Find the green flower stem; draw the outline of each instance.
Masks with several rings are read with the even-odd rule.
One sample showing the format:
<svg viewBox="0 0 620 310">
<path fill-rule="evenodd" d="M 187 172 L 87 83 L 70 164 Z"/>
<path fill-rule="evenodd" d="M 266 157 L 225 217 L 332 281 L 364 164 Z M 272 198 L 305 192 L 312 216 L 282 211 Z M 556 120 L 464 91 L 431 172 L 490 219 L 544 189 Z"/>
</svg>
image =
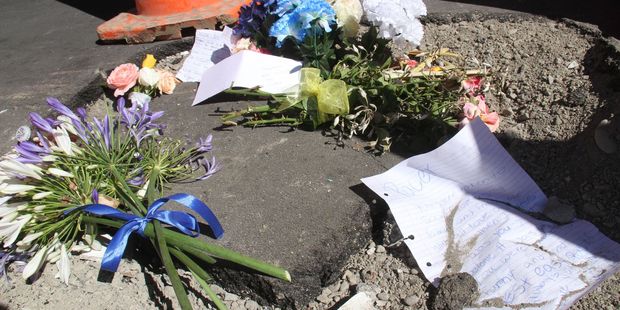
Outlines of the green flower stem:
<svg viewBox="0 0 620 310">
<path fill-rule="evenodd" d="M 203 288 L 211 300 L 216 306 L 219 310 L 224 310 L 228 308 L 226 307 L 212 290 L 206 282 L 212 280 L 209 274 L 194 261 L 188 256 L 180 250 L 174 248 L 170 248 L 170 253 L 176 257 L 179 261 L 187 266 L 190 270 L 195 278 Z"/>
<path fill-rule="evenodd" d="M 243 110 L 228 113 L 222 116 L 221 119 L 222 122 L 231 121 L 236 118 L 249 114 L 254 113 L 270 113 L 275 112 L 275 109 L 268 105 L 261 105 L 259 106 L 255 106 L 253 107 L 251 106 Z"/>
<path fill-rule="evenodd" d="M 116 179 L 114 183 L 116 186 L 120 186 L 123 190 L 117 192 L 123 195 L 125 199 L 129 199 L 128 207 L 130 207 L 132 212 L 136 215 L 146 215 L 147 210 L 141 202 L 141 199 L 133 192 L 129 186 L 125 181 L 125 179 L 119 172 L 113 164 L 108 167 L 112 173 L 115 178 Z"/>
<path fill-rule="evenodd" d="M 197 281 L 205 291 L 209 297 L 219 310 L 226 310 L 228 309 L 225 304 L 223 304 L 216 294 L 210 287 L 206 281 L 199 276 L 198 277 L 197 273 L 192 270 L 190 270 Z"/>
<path fill-rule="evenodd" d="M 286 124 L 296 126 L 294 125 L 299 125 L 302 123 L 299 119 L 293 118 L 286 118 L 282 117 L 282 118 L 271 119 L 265 120 L 260 120 L 250 121 L 243 123 L 243 126 L 247 126 L 250 127 L 266 125 L 281 124 Z"/>
<path fill-rule="evenodd" d="M 224 91 L 224 93 L 231 94 L 248 96 L 261 97 L 266 98 L 270 98 L 275 95 L 273 94 L 256 89 L 252 88 L 254 89 L 228 89 Z"/>
<path fill-rule="evenodd" d="M 163 234 L 164 230 L 159 220 L 153 220 L 152 225 L 157 243 L 157 248 L 168 275 L 170 279 L 178 301 L 182 309 L 192 309 L 189 299 L 170 255 L 167 242 Z M 147 189 L 146 195 L 149 206 L 156 200 L 156 182 L 159 177 L 159 167 L 155 166 L 151 172 L 149 178 L 149 185 Z"/>
<path fill-rule="evenodd" d="M 192 309 L 192 307 L 182 282 L 177 272 L 169 252 L 167 243 L 166 239 L 163 235 L 163 228 L 161 224 L 158 220 L 153 220 L 152 226 L 153 226 L 157 241 L 158 249 L 168 275 L 170 279 L 178 301 L 182 309 Z"/>
<path fill-rule="evenodd" d="M 284 269 L 277 266 L 254 259 L 240 254 L 226 248 L 205 242 L 200 240 L 168 229 L 164 229 L 163 234 L 168 244 L 176 247 L 183 251 L 195 249 L 211 254 L 213 256 L 241 265 L 265 274 L 285 281 L 290 282 L 291 278 L 289 272 Z M 89 216 L 83 216 L 83 222 L 99 224 L 119 228 L 124 224 L 124 222 L 95 217 Z M 146 226 L 144 234 L 148 237 L 154 237 L 154 232 L 151 222 Z"/>
<path fill-rule="evenodd" d="M 186 248 L 185 251 L 186 252 L 196 257 L 209 264 L 215 264 L 217 261 L 212 257 L 200 250 L 195 248 Z"/>
</svg>

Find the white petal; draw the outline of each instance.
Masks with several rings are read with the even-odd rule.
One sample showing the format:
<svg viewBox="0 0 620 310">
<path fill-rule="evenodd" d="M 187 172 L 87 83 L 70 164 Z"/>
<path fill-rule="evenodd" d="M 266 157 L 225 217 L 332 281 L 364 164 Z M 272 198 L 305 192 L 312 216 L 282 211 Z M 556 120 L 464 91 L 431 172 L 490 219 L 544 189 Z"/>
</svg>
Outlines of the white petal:
<svg viewBox="0 0 620 310">
<path fill-rule="evenodd" d="M 69 155 L 73 155 L 73 151 L 71 145 L 71 141 L 69 136 L 67 132 L 64 128 L 57 128 L 53 130 L 53 134 L 56 144 L 65 154 Z"/>
<path fill-rule="evenodd" d="M 23 184 L 15 183 L 4 183 L 0 188 L 0 193 L 7 194 L 24 194 L 27 192 L 36 188 L 35 186 Z"/>
<path fill-rule="evenodd" d="M 56 176 L 73 178 L 74 176 L 74 175 L 66 171 L 56 168 L 50 168 L 46 171 L 49 173 Z"/>
<path fill-rule="evenodd" d="M 21 175 L 31 177 L 40 180 L 41 178 L 40 172 L 41 170 L 40 168 L 34 165 L 30 164 L 24 164 L 15 160 L 9 159 L 0 161 L 0 168 L 6 172 L 16 175 Z"/>
<path fill-rule="evenodd" d="M 60 127 L 64 128 L 65 130 L 74 135 L 78 135 L 78 134 L 74 126 L 71 121 L 71 118 L 68 117 L 63 115 L 61 115 L 57 117 L 57 120 L 61 121 Z"/>
<path fill-rule="evenodd" d="M 20 247 L 24 248 L 25 247 L 30 247 L 31 243 L 35 240 L 42 235 L 42 232 L 37 232 L 39 233 L 32 233 L 27 235 L 21 240 L 17 242 L 17 246 Z"/>
<path fill-rule="evenodd" d="M 47 254 L 48 247 L 44 245 L 27 264 L 24 268 L 22 275 L 23 279 L 27 279 L 36 273 L 43 265 L 45 261 Z"/>
<path fill-rule="evenodd" d="M 28 215 L 24 215 L 17 217 L 16 221 L 12 222 L 13 226 L 11 227 L 7 227 L 5 232 L 7 233 L 5 238 L 3 242 L 4 247 L 10 247 L 17 239 L 24 225 L 28 223 L 33 216 L 29 214 Z M 0 230 L 0 237 L 1 239 L 3 234 L 1 228 Z"/>
<path fill-rule="evenodd" d="M 16 207 L 8 206 L 1 206 L 0 209 L 0 218 L 2 218 L 11 213 L 17 211 L 17 209 Z"/>
<path fill-rule="evenodd" d="M 59 262 L 56 264 L 59 270 L 59 273 L 61 281 L 65 283 L 67 286 L 69 283 L 69 279 L 71 272 L 71 264 L 69 256 L 66 248 L 64 244 L 63 244 L 60 251 L 61 253 Z"/>
<path fill-rule="evenodd" d="M 6 202 L 12 198 L 12 196 L 3 196 L 5 197 L 0 197 L 0 206 L 4 205 Z"/>
<path fill-rule="evenodd" d="M 53 155 L 49 155 L 42 157 L 42 160 L 45 162 L 52 162 L 56 161 L 57 157 Z"/>
<path fill-rule="evenodd" d="M 33 200 L 37 200 L 42 199 L 52 194 L 53 192 L 48 191 L 46 192 L 40 192 L 33 195 L 32 198 Z"/>
</svg>

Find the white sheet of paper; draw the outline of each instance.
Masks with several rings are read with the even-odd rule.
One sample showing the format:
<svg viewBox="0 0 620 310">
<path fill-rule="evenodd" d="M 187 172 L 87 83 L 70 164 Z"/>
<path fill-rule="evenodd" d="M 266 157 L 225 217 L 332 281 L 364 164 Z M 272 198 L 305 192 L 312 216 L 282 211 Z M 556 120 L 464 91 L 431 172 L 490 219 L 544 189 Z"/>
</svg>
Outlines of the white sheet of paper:
<svg viewBox="0 0 620 310">
<path fill-rule="evenodd" d="M 284 93 L 296 90 L 299 83 L 300 77 L 301 62 L 290 59 L 260 53 L 246 50 L 235 54 L 227 58 L 208 69 L 204 73 L 192 105 L 196 105 L 213 96 L 231 87 L 236 87 L 251 88 L 258 87 L 263 91 L 270 93 Z"/>
<path fill-rule="evenodd" d="M 407 159 L 384 173 L 361 180 L 373 191 L 385 199 L 404 237 L 413 235 L 414 239 L 405 241 L 427 279 L 437 285 L 441 277 L 455 272 L 467 272 L 477 280 L 481 294 L 478 302 L 496 298 L 502 299 L 507 306 L 549 309 L 565 309 L 607 277 L 620 269 L 620 246 L 602 234 L 590 223 L 580 220 L 561 226 L 533 218 L 520 210 L 539 212 L 545 207 L 546 197 L 537 185 L 503 148 L 482 122 L 478 119 L 459 132 L 456 136 L 434 151 Z"/>
<path fill-rule="evenodd" d="M 196 31 L 194 44 L 190 54 L 184 62 L 176 77 L 183 82 L 199 82 L 204 72 L 209 68 L 231 55 L 231 43 L 232 29 L 226 27 L 223 31 L 219 31 L 207 29 L 201 29 Z"/>
</svg>

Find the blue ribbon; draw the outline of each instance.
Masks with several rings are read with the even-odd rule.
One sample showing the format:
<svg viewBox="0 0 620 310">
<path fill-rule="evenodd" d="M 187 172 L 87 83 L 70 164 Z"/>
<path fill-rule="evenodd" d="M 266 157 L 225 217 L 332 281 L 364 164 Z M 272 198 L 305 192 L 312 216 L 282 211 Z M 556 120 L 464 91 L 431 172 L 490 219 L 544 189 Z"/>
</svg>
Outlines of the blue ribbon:
<svg viewBox="0 0 620 310">
<path fill-rule="evenodd" d="M 141 217 L 134 215 L 121 212 L 116 209 L 106 205 L 98 204 L 89 204 L 78 209 L 96 215 L 128 221 L 115 234 L 109 244 L 103 256 L 101 268 L 115 273 L 126 248 L 128 239 L 133 232 L 137 232 L 144 237 L 144 231 L 148 223 L 155 219 L 172 226 L 176 228 L 183 233 L 196 238 L 200 232 L 198 221 L 193 215 L 181 211 L 157 210 L 162 206 L 171 200 L 181 204 L 197 212 L 208 224 L 216 238 L 220 238 L 224 232 L 220 223 L 214 213 L 210 210 L 208 206 L 194 196 L 182 193 L 178 193 L 167 197 L 161 198 L 153 202 L 149 208 L 145 217 Z"/>
</svg>

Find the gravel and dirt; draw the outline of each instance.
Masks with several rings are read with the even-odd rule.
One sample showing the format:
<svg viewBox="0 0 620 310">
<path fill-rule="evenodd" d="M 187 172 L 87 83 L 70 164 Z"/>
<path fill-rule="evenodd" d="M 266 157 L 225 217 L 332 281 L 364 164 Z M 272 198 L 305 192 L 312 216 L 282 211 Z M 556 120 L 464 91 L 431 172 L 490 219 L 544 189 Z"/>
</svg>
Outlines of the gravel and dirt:
<svg viewBox="0 0 620 310">
<path fill-rule="evenodd" d="M 617 115 L 620 111 L 620 56 L 616 48 L 620 45 L 616 39 L 604 40 L 596 28 L 568 21 L 556 21 L 528 16 L 446 16 L 430 16 L 425 21 L 425 36 L 422 49 L 448 47 L 470 60 L 489 65 L 493 73 L 491 94 L 486 102 L 503 116 L 497 136 L 518 163 L 522 165 L 548 196 L 555 196 L 565 204 L 574 207 L 578 217 L 591 221 L 608 237 L 620 243 L 620 196 L 617 189 L 620 185 L 620 153 L 615 150 L 620 142 L 620 122 Z M 327 279 L 322 290 L 305 308 L 312 309 L 335 309 L 357 292 L 366 292 L 378 309 L 434 309 L 433 299 L 437 292 L 423 277 L 414 260 L 404 244 L 397 242 L 401 238 L 387 207 L 379 200 L 370 206 L 373 219 L 373 238 L 364 249 L 350 257 L 342 269 Z M 144 267 L 130 259 L 122 262 L 120 273 L 106 282 L 99 273 L 98 262 L 74 259 L 72 283 L 67 287 L 54 278 L 55 266 L 49 265 L 38 280 L 31 284 L 25 283 L 15 271 L 11 272 L 11 285 L 1 285 L 0 309 L 73 309 L 88 308 L 115 309 L 120 308 L 135 309 L 168 308 L 175 305 L 172 288 L 160 268 L 149 264 Z M 572 307 L 572 309 L 620 309 L 620 274 L 617 273 Z M 230 309 L 275 309 L 273 305 L 260 305 L 251 299 L 224 291 L 220 286 L 212 285 Z M 191 301 L 199 308 L 212 308 L 188 274 L 182 276 L 191 284 Z M 352 147 L 348 147 L 347 152 L 358 152 Z"/>
</svg>

